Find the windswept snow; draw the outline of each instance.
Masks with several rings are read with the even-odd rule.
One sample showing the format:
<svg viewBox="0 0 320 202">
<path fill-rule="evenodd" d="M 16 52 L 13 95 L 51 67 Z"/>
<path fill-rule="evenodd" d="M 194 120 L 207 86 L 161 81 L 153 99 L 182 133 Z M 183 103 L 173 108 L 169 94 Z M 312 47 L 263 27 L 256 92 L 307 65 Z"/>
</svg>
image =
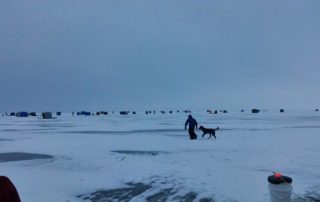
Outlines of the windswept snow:
<svg viewBox="0 0 320 202">
<path fill-rule="evenodd" d="M 197 130 L 198 140 L 190 141 L 184 127 L 187 115 L 183 113 L 165 114 L 145 114 L 141 112 L 136 115 L 121 116 L 115 113 L 105 116 L 73 116 L 67 113 L 55 120 L 45 120 L 32 117 L 25 118 L 7 117 L 0 117 L 0 174 L 9 177 L 16 186 L 23 202 L 62 202 L 91 201 L 118 199 L 137 201 L 185 201 L 189 200 L 200 201 L 232 201 L 247 202 L 268 201 L 267 177 L 274 171 L 280 172 L 293 178 L 294 199 L 303 201 L 306 195 L 312 193 L 315 197 L 320 191 L 320 113 L 312 111 L 287 111 L 283 113 L 269 111 L 257 114 L 234 112 L 214 115 L 203 112 L 193 113 L 199 124 L 211 128 L 219 126 L 221 129 L 216 133 L 217 139 L 201 138 L 201 132 Z M 35 154 L 45 157 L 54 157 L 29 160 L 23 158 L 18 161 L 10 161 L 6 155 L 11 154 Z M 1 161 L 1 155 L 7 157 Z"/>
</svg>

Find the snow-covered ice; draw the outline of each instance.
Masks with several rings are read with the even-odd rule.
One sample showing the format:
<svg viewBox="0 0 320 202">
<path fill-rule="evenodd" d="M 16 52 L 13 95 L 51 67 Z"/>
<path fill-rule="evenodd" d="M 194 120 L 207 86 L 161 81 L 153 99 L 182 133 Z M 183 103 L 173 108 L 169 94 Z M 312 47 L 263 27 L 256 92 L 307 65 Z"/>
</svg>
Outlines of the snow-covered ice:
<svg viewBox="0 0 320 202">
<path fill-rule="evenodd" d="M 16 186 L 23 202 L 63 202 L 90 201 L 91 193 L 104 190 L 107 194 L 114 193 L 117 189 L 123 191 L 135 185 L 145 186 L 141 194 L 132 196 L 131 201 L 138 201 L 163 199 L 180 201 L 185 197 L 198 201 L 202 199 L 214 199 L 214 201 L 229 201 L 250 202 L 269 201 L 267 177 L 274 171 L 280 172 L 293 178 L 294 198 L 302 197 L 308 192 L 320 193 L 320 113 L 310 110 L 288 110 L 284 113 L 271 111 L 254 114 L 247 112 L 231 111 L 227 114 L 214 115 L 203 112 L 196 112 L 192 114 L 199 124 L 208 127 L 220 127 L 216 134 L 217 139 L 201 138 L 201 131 L 196 131 L 198 138 L 195 142 L 189 140 L 187 131 L 184 130 L 184 123 L 187 117 L 185 113 L 161 114 L 146 114 L 139 112 L 135 115 L 122 116 L 117 114 L 112 114 L 105 116 L 75 116 L 65 113 L 57 119 L 45 120 L 34 117 L 23 118 L 0 116 L 0 153 L 15 152 L 50 155 L 54 158 L 0 162 L 0 175 L 8 176 Z"/>
</svg>

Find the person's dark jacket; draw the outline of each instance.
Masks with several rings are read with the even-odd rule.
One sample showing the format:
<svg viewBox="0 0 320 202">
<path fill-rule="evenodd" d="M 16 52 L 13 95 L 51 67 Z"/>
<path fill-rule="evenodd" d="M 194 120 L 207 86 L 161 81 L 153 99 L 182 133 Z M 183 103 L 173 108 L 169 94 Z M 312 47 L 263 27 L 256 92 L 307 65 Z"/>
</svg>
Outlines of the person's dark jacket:
<svg viewBox="0 0 320 202">
<path fill-rule="evenodd" d="M 0 202 L 21 202 L 19 195 L 15 187 L 8 177 L 4 176 L 0 176 Z"/>
<path fill-rule="evenodd" d="M 195 128 L 198 129 L 198 124 L 196 120 L 190 115 L 189 116 L 185 123 L 185 128 L 186 130 L 188 123 L 189 125 L 189 131 L 190 129 L 194 130 Z"/>
</svg>

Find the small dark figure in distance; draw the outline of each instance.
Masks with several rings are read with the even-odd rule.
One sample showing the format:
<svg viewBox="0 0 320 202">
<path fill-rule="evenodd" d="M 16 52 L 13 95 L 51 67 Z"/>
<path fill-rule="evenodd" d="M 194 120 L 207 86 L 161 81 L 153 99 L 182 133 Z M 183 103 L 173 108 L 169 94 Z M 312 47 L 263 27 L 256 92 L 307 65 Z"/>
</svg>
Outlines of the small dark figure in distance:
<svg viewBox="0 0 320 202">
<path fill-rule="evenodd" d="M 211 136 L 215 136 L 214 137 L 216 140 L 215 131 L 220 129 L 219 128 L 218 126 L 216 129 L 208 128 L 206 128 L 202 126 L 199 127 L 199 128 L 203 133 L 202 138 L 206 135 L 204 134 L 209 134 L 210 135 L 209 138 L 211 138 Z"/>
<path fill-rule="evenodd" d="M 189 130 L 188 130 L 190 137 L 191 140 L 197 139 L 197 136 L 195 132 L 195 128 L 198 129 L 198 125 L 196 120 L 190 115 L 189 114 L 188 118 L 185 123 L 185 131 L 187 127 L 188 124 L 189 126 Z"/>
</svg>

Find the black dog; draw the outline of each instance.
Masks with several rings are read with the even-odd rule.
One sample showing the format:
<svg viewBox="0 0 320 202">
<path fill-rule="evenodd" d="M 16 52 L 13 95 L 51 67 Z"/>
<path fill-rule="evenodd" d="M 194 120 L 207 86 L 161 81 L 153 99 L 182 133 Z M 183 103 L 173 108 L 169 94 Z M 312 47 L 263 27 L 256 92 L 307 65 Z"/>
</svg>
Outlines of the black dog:
<svg viewBox="0 0 320 202">
<path fill-rule="evenodd" d="M 216 129 L 206 128 L 202 126 L 200 126 L 199 129 L 202 130 L 203 133 L 202 138 L 203 138 L 205 134 L 209 134 L 210 135 L 209 138 L 211 138 L 211 136 L 215 136 L 214 137 L 216 140 L 215 131 L 220 129 L 219 128 L 218 126 Z"/>
</svg>

